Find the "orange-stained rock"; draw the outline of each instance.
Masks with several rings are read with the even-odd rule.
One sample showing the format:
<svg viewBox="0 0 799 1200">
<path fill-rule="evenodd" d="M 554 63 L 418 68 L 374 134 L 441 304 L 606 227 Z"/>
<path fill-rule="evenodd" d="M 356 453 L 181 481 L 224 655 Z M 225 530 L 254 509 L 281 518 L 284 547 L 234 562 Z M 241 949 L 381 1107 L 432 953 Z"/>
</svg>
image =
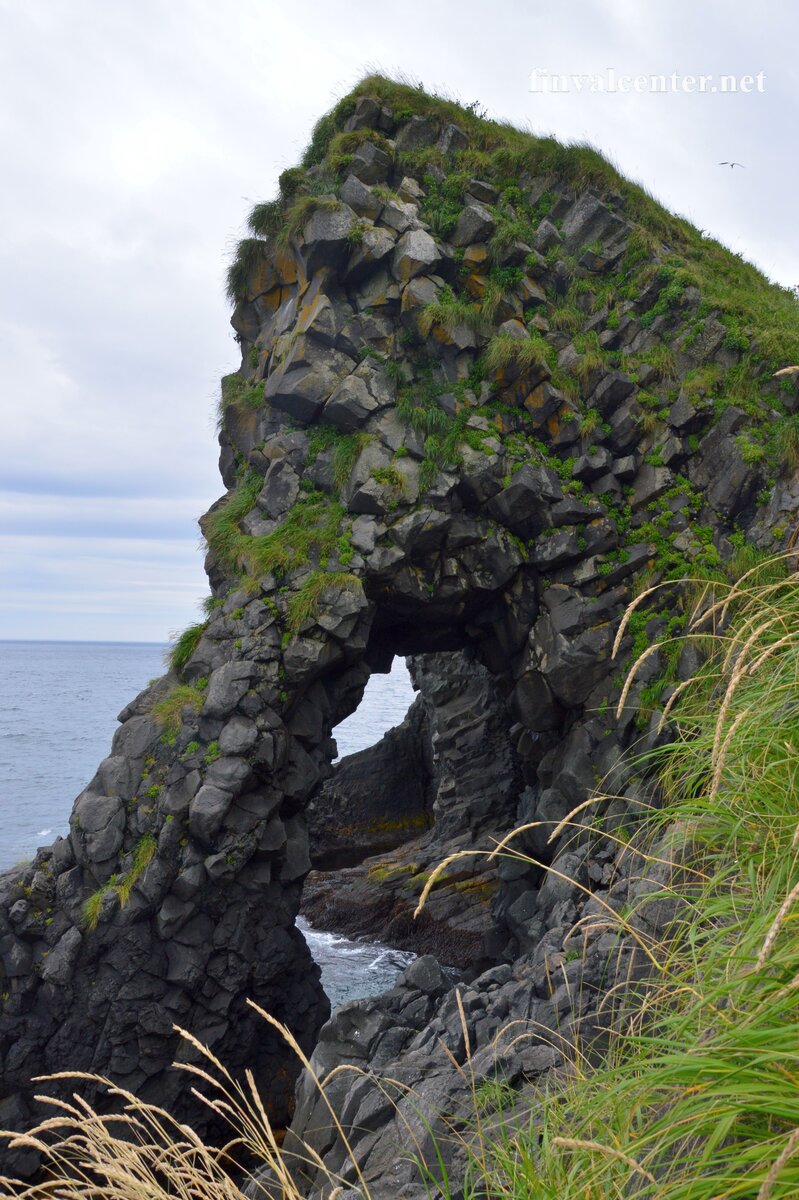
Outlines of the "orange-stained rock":
<svg viewBox="0 0 799 1200">
<path fill-rule="evenodd" d="M 474 299 L 478 301 L 482 301 L 488 284 L 488 276 L 471 272 L 464 280 L 464 287 L 468 294 Z"/>
</svg>

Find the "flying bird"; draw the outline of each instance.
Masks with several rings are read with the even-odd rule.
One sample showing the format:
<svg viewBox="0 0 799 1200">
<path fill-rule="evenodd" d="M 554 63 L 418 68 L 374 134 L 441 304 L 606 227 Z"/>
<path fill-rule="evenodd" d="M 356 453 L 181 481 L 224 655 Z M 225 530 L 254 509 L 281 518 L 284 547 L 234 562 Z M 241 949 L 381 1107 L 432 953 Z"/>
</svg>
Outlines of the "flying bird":
<svg viewBox="0 0 799 1200">
<path fill-rule="evenodd" d="M 737 166 L 738 167 L 744 168 L 744 164 L 733 161 L 724 160 L 717 165 L 729 165 L 731 169 Z"/>
</svg>

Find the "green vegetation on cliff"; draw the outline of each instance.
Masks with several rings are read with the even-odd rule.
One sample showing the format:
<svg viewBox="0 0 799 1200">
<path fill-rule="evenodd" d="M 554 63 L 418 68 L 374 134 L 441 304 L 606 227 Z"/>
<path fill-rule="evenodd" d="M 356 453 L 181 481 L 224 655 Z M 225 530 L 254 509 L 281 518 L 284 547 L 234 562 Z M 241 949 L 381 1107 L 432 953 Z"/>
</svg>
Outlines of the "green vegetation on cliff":
<svg viewBox="0 0 799 1200">
<path fill-rule="evenodd" d="M 773 380 L 773 370 L 799 358 L 799 304 L 793 292 L 771 283 L 754 266 L 661 206 L 590 146 L 561 144 L 479 116 L 473 107 L 426 94 L 421 88 L 369 74 L 318 123 L 301 165 L 282 173 L 278 198 L 255 207 L 249 223 L 259 239 L 245 239 L 230 271 L 231 296 L 245 306 L 264 264 L 289 252 L 310 215 L 342 207 L 337 196 L 357 150 L 365 144 L 391 161 L 391 180 L 410 176 L 421 182 L 420 215 L 440 240 L 452 237 L 475 179 L 494 191 L 484 203 L 493 224 L 486 247 L 453 246 L 454 275 L 403 329 L 390 355 L 363 349 L 397 384 L 396 415 L 424 441 L 419 490 L 428 492 L 441 470 L 460 468 L 466 446 L 481 452 L 495 438 L 506 455 L 506 484 L 526 461 L 555 469 L 571 492 L 591 500 L 590 489 L 572 475 L 577 459 L 605 445 L 612 429 L 589 399 L 598 376 L 621 370 L 631 382 L 643 461 L 656 471 L 680 460 L 670 439 L 669 410 L 681 396 L 717 422 L 732 404 L 745 415 L 734 443 L 762 503 L 778 474 L 799 458 L 797 422 L 781 402 L 796 390 L 794 382 Z M 688 533 L 671 526 L 657 494 L 641 512 L 631 482 L 601 495 L 601 503 L 623 537 L 622 552 L 646 540 L 653 546 L 652 570 L 676 578 L 699 571 L 724 575 L 716 546 L 695 534 L 704 499 L 681 472 L 674 485 L 684 493 Z M 239 522 L 254 506 L 260 478 L 242 460 L 236 490 L 208 519 L 207 540 L 221 567 L 231 575 L 286 569 L 307 559 L 307 549 L 287 548 L 285 530 L 261 540 L 242 535 Z M 605 264 L 601 240 L 566 253 L 558 232 L 546 251 L 545 293 L 537 282 L 543 259 L 530 251 L 542 221 L 571 188 L 570 203 L 590 187 L 628 227 L 622 257 Z M 335 485 L 340 497 L 362 447 L 373 433 L 341 431 L 312 420 L 310 463 L 322 450 L 333 447 Z M 463 136 L 446 152 L 436 143 L 406 148 L 401 134 L 412 118 L 457 126 Z M 364 97 L 382 105 L 397 145 L 372 126 L 346 132 L 344 125 Z M 525 382 L 533 372 L 556 388 L 566 403 L 545 425 Z M 599 333 L 618 329 L 634 303 L 637 328 L 654 332 L 649 345 L 614 349 Z M 255 408 L 263 402 L 261 381 L 227 378 L 222 403 Z M 442 346 L 463 345 L 472 365 L 454 384 L 437 360 Z M 314 518 L 327 526 L 321 540 L 328 546 L 338 502 L 319 496 Z M 285 526 L 305 527 L 309 500 L 301 497 Z M 723 361 L 704 361 L 702 343 L 711 328 Z M 398 194 L 380 182 L 371 189 L 379 203 L 398 204 Z M 561 364 L 559 336 L 573 339 L 573 358 Z M 694 431 L 683 440 L 695 452 L 701 437 Z M 440 401 L 451 392 L 456 410 L 443 411 Z M 546 271 L 560 267 L 560 282 L 546 282 Z M 411 503 L 397 490 L 392 507 Z M 610 574 L 615 564 L 609 557 L 599 568 Z M 511 317 L 518 330 L 498 328 Z M 325 503 L 330 507 L 330 522 L 320 516 Z M 552 214 L 552 230 L 563 224 Z"/>
<path fill-rule="evenodd" d="M 794 933 L 799 893 L 797 671 L 799 607 L 795 577 L 767 582 L 746 575 L 744 534 L 706 511 L 705 492 L 683 473 L 636 499 L 631 474 L 606 494 L 590 490 L 599 477 L 576 463 L 600 455 L 616 406 L 603 411 L 592 399 L 602 378 L 626 372 L 640 412 L 630 423 L 649 479 L 664 468 L 670 407 L 683 398 L 709 400 L 708 421 L 737 404 L 751 420 L 730 431 L 744 467 L 797 461 L 797 420 L 777 410 L 781 392 L 771 371 L 799 357 L 799 313 L 794 295 L 767 282 L 753 267 L 664 210 L 591 149 L 533 137 L 402 84 L 371 75 L 318 124 L 302 166 L 283 173 L 279 200 L 257 206 L 229 278 L 230 297 L 246 307 L 253 279 L 276 255 L 292 256 L 291 242 L 308 219 L 339 214 L 338 188 L 363 140 L 384 156 L 396 152 L 381 132 L 342 129 L 360 96 L 374 97 L 392 110 L 395 129 L 415 115 L 456 122 L 471 144 L 447 153 L 433 146 L 398 151 L 397 168 L 421 179 L 420 215 L 440 240 L 455 232 L 474 178 L 495 189 L 483 272 L 470 272 L 465 247 L 451 247 L 452 283 L 421 298 L 380 364 L 396 388 L 396 412 L 416 452 L 403 445 L 368 470 L 369 481 L 391 491 L 390 506 L 406 502 L 402 457 L 416 459 L 421 493 L 437 484 L 442 468 L 463 466 L 469 452 L 498 462 L 496 487 L 507 493 L 525 467 L 535 467 L 586 521 L 574 523 L 575 558 L 586 566 L 588 536 L 610 530 L 582 596 L 587 606 L 620 581 L 636 543 L 642 602 L 627 622 L 632 658 L 664 661 L 637 703 L 647 713 L 675 680 L 679 632 L 697 585 L 704 593 L 704 625 L 687 633 L 710 656 L 692 688 L 682 688 L 671 714 L 676 740 L 648 764 L 662 772 L 664 805 L 651 817 L 651 841 L 596 826 L 634 857 L 671 868 L 655 888 L 606 920 L 609 937 L 636 939 L 656 973 L 615 1020 L 599 1063 L 578 1054 L 547 1095 L 524 1092 L 534 1109 L 532 1123 L 520 1124 L 502 1079 L 475 1092 L 476 1128 L 483 1138 L 463 1195 L 469 1200 L 718 1200 L 785 1200 L 799 1190 L 799 1053 L 796 1042 L 799 953 Z M 307 458 L 328 490 L 296 471 L 297 500 L 279 520 L 268 522 L 258 508 L 268 461 L 255 437 L 230 451 L 229 492 L 204 521 L 211 557 L 227 581 L 261 590 L 269 620 L 283 618 L 283 650 L 321 604 L 326 587 L 354 592 L 363 585 L 344 501 L 356 464 L 377 434 L 333 428 L 307 416 Z M 225 1154 L 202 1146 L 187 1127 L 127 1095 L 133 1139 L 115 1138 L 114 1117 L 95 1119 L 79 1104 L 65 1118 L 66 1162 L 95 1151 L 113 1196 L 240 1195 L 225 1173 Z M 561 186 L 598 191 L 633 227 L 620 260 L 604 269 L 599 241 L 567 254 L 557 237 L 540 262 L 530 247 Z M 264 406 L 261 316 L 243 333 L 244 373 L 223 387 L 222 427 L 243 411 L 251 433 Z M 243 1135 L 255 1157 L 273 1164 L 288 1197 L 297 1194 L 262 1108 L 222 1072 L 228 1091 L 217 1112 L 230 1115 L 230 1095 L 245 1103 Z M 155 835 L 147 832 L 83 909 L 86 930 L 96 927 L 107 899 L 125 903 L 156 851 Z M 178 686 L 152 709 L 168 745 L 177 743 L 184 713 L 203 707 L 201 683 Z M 644 295 L 637 322 L 654 340 L 638 351 L 614 349 L 599 334 L 620 329 L 630 303 Z M 539 383 L 512 396 L 520 372 L 534 374 L 571 403 L 568 419 L 535 411 Z M 683 364 L 715 312 L 729 362 Z M 275 373 L 302 342 L 297 312 L 293 330 L 281 329 L 273 347 Z M 179 638 L 173 664 L 180 671 L 200 644 L 201 625 Z M 221 757 L 220 741 L 177 747 L 210 765 Z M 675 921 L 652 937 L 646 911 L 674 905 Z M 525 556 L 541 550 L 564 529 L 554 525 L 523 545 Z M 455 383 L 434 355 L 443 345 L 461 360 Z M 365 226 L 358 222 L 344 237 L 349 252 L 365 243 Z M 528 280 L 531 318 L 517 296 L 521 321 L 509 300 Z M 283 287 L 276 273 L 257 295 L 272 293 L 281 308 Z M 412 886 L 431 890 L 440 875 L 417 873 Z M 488 1107 L 502 1114 L 487 1133 L 478 1116 Z M 670 586 L 654 592 L 640 576 L 647 569 Z M 305 433 L 287 418 L 282 431 L 301 443 Z M 98 1195 L 94 1180 L 69 1195 Z M 663 646 L 653 645 L 652 620 L 662 627 Z M 520 337 L 494 327 L 518 320 Z M 378 198 L 392 205 L 398 196 L 384 185 Z M 53 1194 L 53 1179 L 28 1195 Z M 693 453 L 700 425 L 684 439 Z M 461 1191 L 438 1179 L 445 1197 Z M 550 590 L 542 566 L 535 585 Z M 695 580 L 682 585 L 689 559 Z M 546 289 L 527 276 L 539 269 Z M 533 200 L 530 180 L 544 181 Z"/>
<path fill-rule="evenodd" d="M 461 209 L 464 192 L 471 178 L 482 178 L 500 189 L 502 201 L 512 206 L 514 217 L 506 218 L 493 238 L 494 253 L 516 240 L 526 240 L 555 197 L 546 193 L 533 205 L 524 203 L 519 176 L 554 178 L 579 192 L 591 189 L 620 197 L 622 214 L 639 228 L 629 243 L 618 287 L 637 278 L 657 252 L 665 256 L 660 269 L 669 274 L 669 285 L 649 315 L 650 320 L 676 303 L 686 287 L 697 286 L 708 309 L 719 309 L 728 328 L 728 344 L 751 353 L 751 366 L 761 364 L 767 375 L 790 361 L 799 363 L 799 326 L 796 296 L 789 290 L 769 282 L 754 265 L 659 204 L 644 188 L 628 180 L 598 150 L 587 144 L 563 144 L 551 137 L 540 137 L 479 115 L 469 106 L 426 93 L 422 88 L 371 73 L 317 123 L 300 167 L 282 173 L 278 200 L 255 206 L 250 224 L 264 238 L 283 230 L 298 230 L 310 209 L 322 202 L 312 194 L 322 187 L 334 190 L 346 170 L 348 150 L 368 139 L 391 151 L 382 134 L 366 129 L 354 135 L 341 132 L 359 97 L 375 97 L 400 122 L 415 116 L 457 124 L 469 138 L 469 147 L 447 154 L 434 147 L 400 153 L 401 166 L 413 175 L 436 167 L 445 173 L 444 183 L 434 180 L 422 209 L 439 237 L 452 231 Z M 243 299 L 250 271 L 258 258 L 258 240 L 245 239 L 231 266 L 227 283 L 232 300 Z M 308 169 L 331 167 L 331 175 L 307 179 Z"/>
<path fill-rule="evenodd" d="M 633 931 L 653 968 L 615 1015 L 599 1054 L 586 1043 L 575 1054 L 570 1068 L 544 1090 L 519 1092 L 500 1078 L 472 1086 L 474 1124 L 459 1122 L 453 1136 L 472 1151 L 465 1187 L 448 1178 L 436 1151 L 420 1168 L 434 1194 L 486 1200 L 790 1200 L 799 1193 L 799 939 L 795 936 L 799 911 L 799 707 L 799 586 L 793 577 L 758 585 L 745 578 L 706 609 L 698 627 L 709 657 L 673 713 L 676 738 L 651 761 L 663 781 L 663 807 L 651 813 L 649 838 L 629 841 L 628 851 L 657 871 L 631 908 L 618 912 L 617 931 Z M 92 1118 L 89 1109 L 76 1106 L 60 1123 L 61 1146 L 53 1151 L 53 1179 L 26 1192 L 33 1199 L 50 1195 L 57 1180 L 70 1174 L 75 1150 L 91 1148 L 94 1170 L 111 1180 L 117 1200 L 139 1198 L 142 1187 L 156 1200 L 175 1194 L 241 1196 L 225 1173 L 225 1153 L 205 1146 L 164 1112 L 128 1095 L 132 1140 L 114 1128 L 115 1117 Z M 256 1162 L 269 1163 L 283 1181 L 287 1198 L 299 1197 L 277 1139 L 256 1101 L 206 1052 L 206 1067 L 188 1068 L 208 1083 L 220 1076 L 224 1108 Z M 115 888 L 123 904 L 154 854 L 154 841 L 145 836 L 136 847 L 125 879 L 112 878 L 86 905 L 85 927 L 95 928 L 106 893 Z M 653 937 L 646 912 L 665 905 L 674 917 Z M 96 1177 L 69 1188 L 75 1199 L 96 1194 Z M 356 1162 L 355 1171 L 364 1200 L 371 1194 Z M 303 1060 L 307 1061 L 285 1028 L 277 1026 Z M 34 1130 L 27 1144 L 43 1146 Z M 615 927 L 607 911 L 602 924 Z"/>
<path fill-rule="evenodd" d="M 698 628 L 701 633 L 731 610 L 735 620 L 705 642 L 712 648 L 708 661 L 677 701 L 675 740 L 653 758 L 663 783 L 664 806 L 652 815 L 647 859 L 674 863 L 673 871 L 624 917 L 645 938 L 647 907 L 669 904 L 676 915 L 661 937 L 645 943 L 658 967 L 634 1008 L 627 1004 L 598 1068 L 577 1057 L 572 1079 L 554 1090 L 520 1129 L 509 1104 L 499 1134 L 483 1145 L 480 1173 L 487 1197 L 582 1199 L 586 1197 L 624 1197 L 628 1200 L 786 1200 L 799 1194 L 799 939 L 796 935 L 799 912 L 799 708 L 799 588 L 795 578 L 753 585 L 751 576 L 724 591 Z"/>
</svg>

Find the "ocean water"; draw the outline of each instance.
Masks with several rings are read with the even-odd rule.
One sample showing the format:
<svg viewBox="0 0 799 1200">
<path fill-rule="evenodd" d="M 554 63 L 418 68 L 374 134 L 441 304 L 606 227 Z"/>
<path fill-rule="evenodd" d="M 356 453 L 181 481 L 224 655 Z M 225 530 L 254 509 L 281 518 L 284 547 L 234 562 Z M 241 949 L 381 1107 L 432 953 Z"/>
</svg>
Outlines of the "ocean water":
<svg viewBox="0 0 799 1200">
<path fill-rule="evenodd" d="M 165 646 L 149 644 L 0 641 L 0 869 L 31 857 L 36 848 L 66 833 L 73 800 L 92 777 L 100 760 L 108 755 L 119 712 L 154 677 L 163 673 Z"/>
<path fill-rule="evenodd" d="M 333 735 L 336 740 L 340 758 L 375 744 L 387 730 L 398 724 L 404 717 L 415 696 L 408 672 L 403 659 L 395 658 L 389 674 L 371 676 L 357 710 L 335 728 Z"/>
<path fill-rule="evenodd" d="M 312 955 L 321 969 L 322 985 L 334 1009 L 349 1001 L 380 993 L 391 987 L 399 974 L 417 957 L 414 953 L 398 950 L 376 942 L 351 940 L 338 934 L 313 929 L 302 916 L 295 922 L 305 937 Z"/>
<path fill-rule="evenodd" d="M 66 833 L 73 800 L 91 779 L 100 761 L 109 753 L 117 715 L 151 679 L 163 673 L 165 645 L 123 643 L 16 642 L 0 641 L 0 870 L 30 858 L 37 848 Z M 348 999 L 384 991 L 414 956 L 371 943 L 357 942 L 301 925 L 314 957 L 322 968 L 323 982 L 334 1007 Z M 368 747 L 402 719 L 415 695 L 403 660 L 396 659 L 390 674 L 372 676 L 357 711 L 334 730 L 340 757 Z"/>
</svg>

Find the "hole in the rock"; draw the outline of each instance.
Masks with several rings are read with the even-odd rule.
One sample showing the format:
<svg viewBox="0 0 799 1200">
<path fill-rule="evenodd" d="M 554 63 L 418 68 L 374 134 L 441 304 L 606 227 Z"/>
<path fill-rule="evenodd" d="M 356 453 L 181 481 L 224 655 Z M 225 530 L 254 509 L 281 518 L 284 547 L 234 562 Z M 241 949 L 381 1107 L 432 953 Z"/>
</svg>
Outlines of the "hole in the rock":
<svg viewBox="0 0 799 1200">
<path fill-rule="evenodd" d="M 316 789 L 307 806 L 311 860 L 316 871 L 332 872 L 353 867 L 370 857 L 412 840 L 428 827 L 432 819 L 432 765 L 431 736 L 426 702 L 415 688 L 412 673 L 419 673 L 419 658 L 414 671 L 410 661 L 395 656 L 388 671 L 371 674 L 356 709 L 333 729 L 337 750 L 330 776 Z"/>
<path fill-rule="evenodd" d="M 336 763 L 346 756 L 373 746 L 391 729 L 401 723 L 416 695 L 405 658 L 394 658 L 390 672 L 383 674 L 373 674 L 369 679 L 357 710 L 338 725 L 332 732 L 337 743 L 338 753 Z"/>
<path fill-rule="evenodd" d="M 415 653 L 407 661 L 408 671 L 395 660 L 392 672 L 372 675 L 355 712 L 334 730 L 341 756 L 333 765 L 331 774 L 311 795 L 307 807 L 312 870 L 305 881 L 301 910 L 313 931 L 312 952 L 326 971 L 324 985 L 332 999 L 337 995 L 335 975 L 364 995 L 392 985 L 397 966 L 387 947 L 436 956 L 443 963 L 460 968 L 485 960 L 494 930 L 493 902 L 499 883 L 496 865 L 473 850 L 484 845 L 487 834 L 512 826 L 523 782 L 503 683 L 482 664 L 472 646 Z M 413 914 L 420 895 L 435 868 L 452 850 L 467 852 L 434 887 L 419 918 Z M 331 935 L 368 940 L 372 949 L 368 953 Z M 348 704 L 350 708 L 363 684 L 363 676 L 355 676 Z M 406 712 L 412 682 L 418 693 Z M 363 980 L 363 967 L 377 974 Z"/>
<path fill-rule="evenodd" d="M 332 777 L 324 783 L 308 806 L 314 869 L 305 888 L 311 896 L 324 878 L 328 887 L 337 876 L 343 888 L 358 886 L 358 880 L 347 880 L 347 868 L 384 849 L 389 849 L 419 833 L 429 820 L 430 799 L 413 741 L 418 741 L 419 720 L 413 721 L 412 705 L 418 699 L 405 658 L 395 657 L 389 672 L 371 674 L 357 709 L 333 730 L 338 752 Z M 349 938 L 342 934 L 311 926 L 302 915 L 297 922 L 321 971 L 323 987 L 334 1009 L 347 1001 L 381 992 L 392 986 L 398 974 L 417 956 L 412 951 L 400 950 L 364 936 Z M 324 920 L 316 907 L 316 920 Z"/>
</svg>

